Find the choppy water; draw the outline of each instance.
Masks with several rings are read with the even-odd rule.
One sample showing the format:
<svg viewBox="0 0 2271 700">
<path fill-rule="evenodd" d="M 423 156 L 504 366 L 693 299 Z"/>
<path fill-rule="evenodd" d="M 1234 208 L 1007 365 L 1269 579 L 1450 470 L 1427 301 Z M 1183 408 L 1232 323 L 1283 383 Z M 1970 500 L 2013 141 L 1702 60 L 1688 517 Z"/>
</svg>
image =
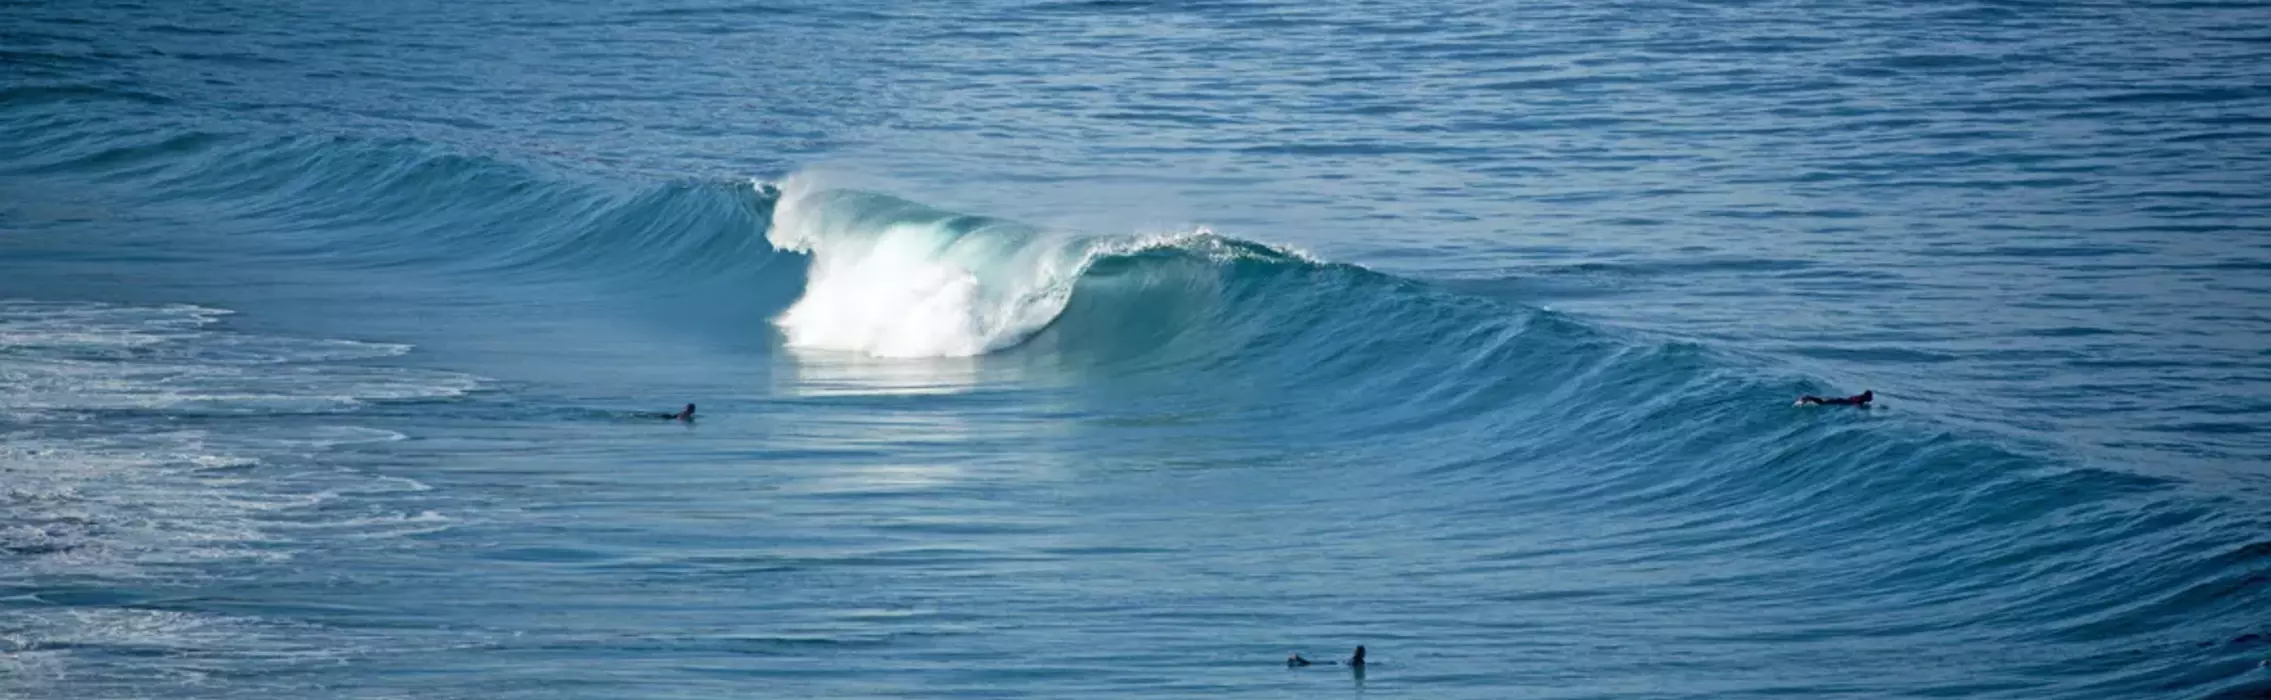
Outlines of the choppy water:
<svg viewBox="0 0 2271 700">
<path fill-rule="evenodd" d="M 9 2 L 0 12 L 0 696 L 33 698 L 1710 697 L 2243 698 L 2271 687 L 2271 35 L 2263 3 L 1008 3 L 245 3 Z M 1790 407 L 1795 394 L 1880 393 L 1873 411 Z M 1284 668 L 1286 652 L 1332 658 L 1369 646 L 1370 669 Z M 690 400 L 701 406 L 692 426 L 649 418 Z"/>
</svg>

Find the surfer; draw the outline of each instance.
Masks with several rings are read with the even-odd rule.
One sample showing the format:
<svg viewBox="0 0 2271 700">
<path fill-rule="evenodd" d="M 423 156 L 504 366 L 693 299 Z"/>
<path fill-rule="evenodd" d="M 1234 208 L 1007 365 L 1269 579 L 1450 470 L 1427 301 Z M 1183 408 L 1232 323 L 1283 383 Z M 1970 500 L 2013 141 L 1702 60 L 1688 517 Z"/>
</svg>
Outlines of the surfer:
<svg viewBox="0 0 2271 700">
<path fill-rule="evenodd" d="M 1365 665 L 1365 658 L 1366 652 L 1364 646 L 1360 645 L 1355 650 L 1351 658 L 1344 663 L 1352 667 L 1361 667 Z M 1318 664 L 1303 657 L 1297 652 L 1289 655 L 1286 662 L 1287 667 L 1303 667 Z M 1330 665 L 1337 662 L 1325 661 L 1324 664 Z"/>
<path fill-rule="evenodd" d="M 1811 395 L 1804 395 L 1797 400 L 1796 405 L 1849 405 L 1859 407 L 1868 407 L 1874 398 L 1873 390 L 1865 390 L 1862 394 L 1846 397 L 1823 398 Z"/>
<path fill-rule="evenodd" d="M 696 410 L 695 404 L 689 402 L 681 412 L 675 413 L 657 414 L 662 418 L 667 420 L 682 421 L 690 422 L 693 418 Z"/>
</svg>

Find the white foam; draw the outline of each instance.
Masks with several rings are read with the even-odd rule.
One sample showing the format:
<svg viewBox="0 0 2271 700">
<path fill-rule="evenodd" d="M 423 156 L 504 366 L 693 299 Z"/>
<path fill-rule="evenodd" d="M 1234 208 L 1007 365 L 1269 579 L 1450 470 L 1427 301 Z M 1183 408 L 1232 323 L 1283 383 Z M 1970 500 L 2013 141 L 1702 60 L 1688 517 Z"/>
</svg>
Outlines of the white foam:
<svg viewBox="0 0 2271 700">
<path fill-rule="evenodd" d="M 404 477 L 381 476 L 376 479 L 382 483 L 399 485 L 401 491 L 414 492 L 425 492 L 434 490 L 434 487 L 414 479 Z"/>
<path fill-rule="evenodd" d="M 274 673 L 280 664 L 332 664 L 356 653 L 352 638 L 310 638 L 329 631 L 254 617 L 177 611 L 102 607 L 77 607 L 20 610 L 0 613 L 6 631 L 0 635 L 0 697 L 167 697 L 183 688 L 215 685 L 215 674 L 232 674 L 240 684 L 246 675 L 228 666 L 241 663 Z"/>
<path fill-rule="evenodd" d="M 868 199 L 817 189 L 798 177 L 782 184 L 767 239 L 776 249 L 812 255 L 804 295 L 776 320 L 791 347 L 847 351 L 882 357 L 959 357 L 977 355 L 1015 345 L 1051 322 L 1069 301 L 1075 280 L 1104 245 L 1099 240 L 1031 229 L 1012 224 L 954 216 L 879 197 Z M 862 206 L 879 206 L 893 211 L 861 211 Z"/>
<path fill-rule="evenodd" d="M 333 365 L 298 365 L 254 367 L 154 362 L 47 359 L 33 357 L 0 362 L 0 403 L 14 411 L 36 414 L 68 410 L 110 410 L 133 409 L 238 412 L 299 412 L 332 411 L 354 407 L 371 400 L 439 398 L 461 395 L 479 387 L 481 381 L 468 375 L 431 370 Z"/>
<path fill-rule="evenodd" d="M 882 357 L 959 357 L 976 355 L 1016 345 L 1052 322 L 1069 302 L 1077 279 L 1100 257 L 1171 248 L 1218 263 L 1260 258 L 1316 263 L 1305 251 L 1224 239 L 1204 227 L 1162 234 L 1119 237 L 1078 236 L 1029 228 L 1007 222 L 955 216 L 884 196 L 824 189 L 801 175 L 779 184 L 751 181 L 760 194 L 777 196 L 767 239 L 776 249 L 813 256 L 803 296 L 776 320 L 791 347 L 846 351 Z"/>
<path fill-rule="evenodd" d="M 420 481 L 341 468 L 275 467 L 269 463 L 302 464 L 312 453 L 306 443 L 265 443 L 237 438 L 216 438 L 200 431 L 170 431 L 67 438 L 16 433 L 0 436 L 0 557 L 8 561 L 0 580 L 60 573 L 117 580 L 182 574 L 173 565 L 230 561 L 269 561 L 289 559 L 297 548 L 286 546 L 315 535 L 359 539 L 429 533 L 456 526 L 454 519 L 431 509 L 404 510 L 404 496 L 434 490 Z"/>
<path fill-rule="evenodd" d="M 404 439 L 400 433 L 363 427 L 231 422 L 200 430 L 167 429 L 169 422 L 99 416 L 91 412 L 131 409 L 159 412 L 240 413 L 346 411 L 368 400 L 451 396 L 477 388 L 478 378 L 447 372 L 341 363 L 402 354 L 409 346 L 240 334 L 218 327 L 225 310 L 180 305 L 144 307 L 82 303 L 0 301 L 0 418 L 17 430 L 0 434 L 0 557 L 0 580 L 54 573 L 112 578 L 181 573 L 166 565 L 232 560 L 289 558 L 289 525 L 372 518 L 372 512 L 400 511 L 399 495 L 431 489 L 412 479 L 379 477 L 337 467 L 306 468 L 311 459 L 333 447 Z"/>
<path fill-rule="evenodd" d="M 243 545 L 263 539 L 250 518 L 253 509 L 233 495 L 230 480 L 199 479 L 200 465 L 240 461 L 246 458 L 206 453 L 196 432 L 174 432 L 70 439 L 12 435 L 0 446 L 0 468 L 8 477 L 8 489 L 0 494 L 8 527 L 0 542 L 22 558 L 14 575 L 64 573 L 135 577 L 148 565 L 173 562 L 207 561 L 251 554 Z"/>
<path fill-rule="evenodd" d="M 459 395 L 479 387 L 479 379 L 456 372 L 346 365 L 337 362 L 395 357 L 411 350 L 408 345 L 335 339 L 308 339 L 236 333 L 213 327 L 227 310 L 181 305 L 141 307 L 102 304 L 0 300 L 0 412 L 16 422 L 52 419 L 57 413 L 79 410 L 151 409 L 238 412 L 343 410 L 369 400 L 431 398 Z"/>
<path fill-rule="evenodd" d="M 208 440 L 217 444 L 270 449 L 294 449 L 304 451 L 316 451 L 340 446 L 382 443 L 404 440 L 409 436 L 394 431 L 356 426 L 333 425 L 319 426 L 263 426 L 250 425 L 235 429 L 224 435 L 209 435 Z"/>
<path fill-rule="evenodd" d="M 804 295 L 776 321 L 793 347 L 850 351 L 885 357 L 952 357 L 976 355 L 1014 344 L 1053 319 L 1069 298 L 1072 278 L 1081 263 L 1070 239 L 988 224 L 971 231 L 955 231 L 955 225 L 972 226 L 935 212 L 897 220 L 845 208 L 832 193 L 813 191 L 794 178 L 784 186 L 767 237 L 775 248 L 813 256 Z"/>
</svg>

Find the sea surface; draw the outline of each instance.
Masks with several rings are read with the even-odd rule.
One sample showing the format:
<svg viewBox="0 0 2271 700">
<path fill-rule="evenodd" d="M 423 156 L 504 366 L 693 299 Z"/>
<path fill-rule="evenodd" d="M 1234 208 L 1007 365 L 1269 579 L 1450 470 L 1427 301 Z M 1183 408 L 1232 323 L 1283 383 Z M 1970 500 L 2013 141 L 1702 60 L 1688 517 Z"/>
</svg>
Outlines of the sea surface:
<svg viewBox="0 0 2271 700">
<path fill-rule="evenodd" d="M 0 3 L 0 697 L 33 699 L 1402 698 L 2271 698 L 2271 4 L 2245 1 L 1110 0 L 957 2 L 13 0 Z M 1794 407 L 1794 397 L 1869 389 L 1873 408 Z M 1338 660 L 1362 643 L 1370 665 L 1286 668 L 1286 654 Z"/>
</svg>

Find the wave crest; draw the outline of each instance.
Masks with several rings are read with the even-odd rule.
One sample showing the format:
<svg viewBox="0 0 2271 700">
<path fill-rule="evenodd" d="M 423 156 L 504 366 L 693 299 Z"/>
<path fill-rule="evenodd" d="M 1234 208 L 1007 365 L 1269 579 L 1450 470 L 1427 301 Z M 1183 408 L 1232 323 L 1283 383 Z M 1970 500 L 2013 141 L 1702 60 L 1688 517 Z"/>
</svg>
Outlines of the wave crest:
<svg viewBox="0 0 2271 700">
<path fill-rule="evenodd" d="M 777 196 L 766 240 L 777 250 L 811 256 L 803 295 L 775 319 L 792 347 L 858 352 L 882 357 L 953 357 L 978 355 L 1018 345 L 1055 321 L 1069 304 L 1081 277 L 1101 260 L 1173 248 L 1217 261 L 1252 256 L 1306 260 L 1297 254 L 1215 236 L 1203 230 L 1151 237 L 1080 236 L 1049 231 L 1002 219 L 951 213 L 886 195 L 852 190 L 815 189 L 793 180 L 780 188 L 758 182 L 759 193 Z"/>
</svg>

